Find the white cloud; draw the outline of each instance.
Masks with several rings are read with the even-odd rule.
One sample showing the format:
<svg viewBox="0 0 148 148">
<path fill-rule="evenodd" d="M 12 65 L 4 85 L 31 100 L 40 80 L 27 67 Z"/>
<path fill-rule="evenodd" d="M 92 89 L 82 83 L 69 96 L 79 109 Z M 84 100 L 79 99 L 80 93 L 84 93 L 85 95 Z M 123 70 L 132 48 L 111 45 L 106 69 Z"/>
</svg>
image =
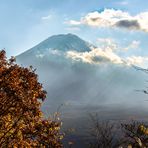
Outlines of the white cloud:
<svg viewBox="0 0 148 148">
<path fill-rule="evenodd" d="M 134 56 L 130 56 L 132 57 L 127 57 L 125 60 L 127 65 L 136 65 L 143 66 L 147 64 L 148 64 L 148 57 Z"/>
<path fill-rule="evenodd" d="M 96 11 L 89 13 L 83 17 L 78 21 L 74 20 L 70 20 L 68 23 L 73 26 L 86 25 L 94 27 L 105 27 L 120 28 L 124 28 L 130 30 L 140 30 L 146 32 L 148 32 L 148 11 L 140 13 L 134 16 L 131 15 L 127 12 L 121 11 L 123 10 L 108 9 L 104 9 L 104 11 L 100 12 Z"/>
<path fill-rule="evenodd" d="M 82 61 L 86 63 L 93 64 L 104 64 L 108 63 L 119 64 L 124 64 L 128 66 L 133 65 L 142 66 L 146 66 L 144 65 L 148 64 L 148 57 L 136 56 L 130 56 L 124 57 L 120 56 L 113 50 L 109 47 L 105 47 L 104 49 L 100 48 L 92 48 L 91 51 L 84 52 L 70 51 L 66 52 L 67 59 L 68 58 L 70 58 L 75 61 Z"/>
<path fill-rule="evenodd" d="M 42 58 L 46 55 L 42 54 L 37 54 L 36 57 L 38 58 Z"/>
<path fill-rule="evenodd" d="M 64 22 L 67 23 L 77 26 L 77 25 L 81 25 L 81 22 L 73 20 L 68 21 L 70 22 Z"/>
<path fill-rule="evenodd" d="M 117 50 L 118 48 L 118 46 L 114 39 L 110 38 L 98 38 L 97 41 L 97 45 L 98 43 L 100 47 L 101 45 L 101 48 L 105 49 L 103 48 L 108 48 L 109 46 L 109 49 L 113 50 Z"/>
<path fill-rule="evenodd" d="M 68 51 L 67 53 L 67 57 L 77 61 L 81 61 L 92 64 L 107 63 L 112 62 L 110 63 L 121 64 L 123 63 L 121 58 L 119 56 L 112 52 L 112 50 L 108 48 L 109 49 L 103 50 L 99 48 L 92 48 L 92 50 L 88 52 L 84 52 Z"/>
<path fill-rule="evenodd" d="M 137 49 L 139 47 L 140 43 L 140 41 L 134 40 L 133 40 L 131 44 L 130 44 L 125 48 L 123 49 L 126 50 L 133 49 Z"/>
<path fill-rule="evenodd" d="M 80 21 L 75 21 L 73 20 L 68 22 L 72 25 L 78 24 L 76 25 L 85 24 L 91 26 L 97 26 L 95 27 L 102 26 L 100 27 L 112 26 L 116 23 L 119 18 L 129 18 L 129 14 L 127 12 L 123 12 L 120 10 L 108 9 L 103 10 L 105 11 L 99 12 L 98 11 L 92 12 L 87 14 L 86 16 L 82 17 Z"/>
<path fill-rule="evenodd" d="M 54 55 L 58 55 L 58 56 L 62 55 L 62 52 L 60 50 L 56 49 L 52 50 L 54 49 L 49 48 L 49 53 Z"/>
<path fill-rule="evenodd" d="M 71 31 L 80 31 L 80 28 L 78 27 L 69 27 L 67 28 L 66 29 L 66 30 Z"/>
<path fill-rule="evenodd" d="M 108 48 L 115 51 L 126 51 L 130 49 L 137 49 L 139 47 L 140 43 L 140 41 L 138 40 L 134 40 L 126 47 L 120 47 L 114 39 L 110 38 L 98 38 L 97 41 L 97 45 L 102 48 L 104 48 L 102 49 Z"/>
<path fill-rule="evenodd" d="M 45 20 L 50 20 L 52 17 L 52 15 L 47 15 L 49 16 L 44 16 L 40 19 Z"/>
<path fill-rule="evenodd" d="M 124 6 L 129 4 L 129 2 L 127 1 L 123 1 L 119 2 L 116 2 L 116 4 L 123 5 Z"/>
</svg>

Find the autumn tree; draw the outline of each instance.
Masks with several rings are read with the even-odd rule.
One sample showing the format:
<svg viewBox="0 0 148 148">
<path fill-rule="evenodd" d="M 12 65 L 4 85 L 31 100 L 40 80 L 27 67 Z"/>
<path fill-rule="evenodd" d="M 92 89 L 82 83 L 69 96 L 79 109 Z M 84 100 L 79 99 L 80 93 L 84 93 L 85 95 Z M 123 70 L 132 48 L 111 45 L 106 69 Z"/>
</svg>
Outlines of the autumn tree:
<svg viewBox="0 0 148 148">
<path fill-rule="evenodd" d="M 42 85 L 38 81 L 38 77 L 32 67 L 26 68 L 20 66 L 15 63 L 15 59 L 13 57 L 7 60 L 5 51 L 3 49 L 0 53 L 0 147 L 8 148 L 10 147 L 27 148 L 34 147 L 61 148 L 62 146 L 61 142 L 62 136 L 60 133 L 60 122 L 56 120 L 56 121 L 49 119 L 45 119 L 40 109 L 42 103 L 46 97 L 46 93 L 43 89 Z"/>
</svg>

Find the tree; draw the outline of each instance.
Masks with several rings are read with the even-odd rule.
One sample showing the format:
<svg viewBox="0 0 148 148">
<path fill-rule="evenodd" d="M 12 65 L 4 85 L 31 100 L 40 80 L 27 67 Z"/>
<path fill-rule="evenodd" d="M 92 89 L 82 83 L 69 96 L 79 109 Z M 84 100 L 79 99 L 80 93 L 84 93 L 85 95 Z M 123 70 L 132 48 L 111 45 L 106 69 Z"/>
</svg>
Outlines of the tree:
<svg viewBox="0 0 148 148">
<path fill-rule="evenodd" d="M 97 119 L 99 119 L 97 115 L 98 114 L 94 115 L 90 114 L 91 119 L 93 124 L 91 127 L 90 136 L 89 147 L 92 148 L 147 148 L 148 146 L 148 127 L 146 124 L 146 123 L 136 121 L 132 121 L 127 123 L 123 123 L 122 122 L 121 127 L 117 124 L 119 123 L 112 123 L 109 121 L 102 121 Z"/>
<path fill-rule="evenodd" d="M 121 137 L 119 140 L 119 136 L 117 139 L 117 128 L 114 123 L 112 123 L 108 120 L 109 121 L 103 120 L 99 120 L 98 114 L 95 115 L 91 114 L 90 115 L 91 121 L 92 123 L 89 135 L 92 140 L 92 143 L 90 140 L 89 145 L 89 147 L 92 148 L 116 148 L 120 146 Z"/>
<path fill-rule="evenodd" d="M 56 120 L 46 119 L 43 116 L 43 114 L 40 109 L 42 103 L 46 97 L 46 93 L 43 89 L 42 84 L 39 83 L 37 74 L 35 74 L 35 70 L 31 67 L 27 68 L 21 67 L 15 63 L 15 59 L 12 57 L 8 60 L 7 60 L 5 51 L 3 49 L 0 53 L 0 147 L 16 147 L 20 148 L 40 147 L 57 148 L 61 148 L 62 144 L 61 142 L 62 136 L 60 133 L 60 122 Z"/>
<path fill-rule="evenodd" d="M 127 147 L 129 145 L 133 148 L 147 148 L 148 146 L 148 129 L 146 123 L 135 121 L 131 121 L 133 122 L 121 124 L 124 136 L 124 139 L 122 140 L 123 142 L 121 143 L 125 144 L 123 145 Z"/>
</svg>

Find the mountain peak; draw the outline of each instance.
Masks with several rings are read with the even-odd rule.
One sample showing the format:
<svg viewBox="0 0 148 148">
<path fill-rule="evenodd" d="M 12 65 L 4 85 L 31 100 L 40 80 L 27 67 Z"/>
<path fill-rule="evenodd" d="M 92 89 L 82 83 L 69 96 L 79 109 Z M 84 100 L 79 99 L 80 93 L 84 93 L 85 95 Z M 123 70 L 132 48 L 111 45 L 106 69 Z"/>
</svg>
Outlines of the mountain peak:
<svg viewBox="0 0 148 148">
<path fill-rule="evenodd" d="M 60 34 L 54 35 L 49 37 L 48 39 L 53 38 L 75 38 L 76 40 L 76 38 L 79 39 L 80 39 L 77 35 L 70 33 L 66 33 L 68 34 Z"/>
<path fill-rule="evenodd" d="M 17 56 L 17 61 L 25 61 L 26 57 L 28 60 L 28 62 L 32 62 L 30 61 L 39 57 L 43 57 L 49 60 L 55 59 L 54 58 L 58 55 L 54 53 L 60 53 L 62 55 L 61 53 L 64 52 L 71 51 L 71 50 L 79 52 L 83 52 L 90 51 L 92 46 L 94 46 L 85 41 L 76 35 L 69 33 L 68 34 L 64 34 L 54 35 L 48 38 L 32 48 Z M 63 56 L 60 56 L 59 59 L 61 58 L 62 60 Z"/>
<path fill-rule="evenodd" d="M 54 35 L 48 38 L 33 48 L 36 48 L 37 46 L 37 48 L 42 50 L 45 47 L 49 49 L 59 50 L 63 51 L 74 50 L 81 52 L 88 51 L 90 50 L 90 44 L 87 42 L 83 40 L 76 35 L 69 33 L 68 34 L 64 34 Z"/>
<path fill-rule="evenodd" d="M 82 39 L 76 35 L 69 33 L 68 34 L 64 34 L 54 35 L 48 38 L 37 45 L 35 46 L 23 53 L 20 55 L 25 54 L 25 55 L 30 54 L 34 54 L 38 52 L 43 54 L 48 50 L 56 50 L 65 51 L 74 50 L 80 52 L 90 51 L 91 50 L 90 47 L 91 46 L 90 43 L 87 42 Z"/>
</svg>

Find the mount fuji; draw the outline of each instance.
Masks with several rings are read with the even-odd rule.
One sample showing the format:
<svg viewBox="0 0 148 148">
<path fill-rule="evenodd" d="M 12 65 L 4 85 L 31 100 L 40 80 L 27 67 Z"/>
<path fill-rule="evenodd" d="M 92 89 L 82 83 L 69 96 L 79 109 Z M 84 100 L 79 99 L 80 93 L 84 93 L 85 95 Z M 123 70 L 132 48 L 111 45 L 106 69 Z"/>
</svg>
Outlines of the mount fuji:
<svg viewBox="0 0 148 148">
<path fill-rule="evenodd" d="M 87 117 L 88 113 L 94 112 L 98 112 L 101 118 L 114 119 L 126 119 L 131 117 L 140 118 L 146 118 L 147 114 L 147 102 L 144 101 L 147 100 L 147 95 L 134 90 L 139 89 L 143 89 L 145 81 L 148 75 L 129 66 L 113 64 L 99 64 L 87 63 L 81 60 L 75 60 L 71 58 L 67 57 L 67 52 L 71 51 L 78 52 L 82 54 L 91 51 L 91 47 L 95 48 L 95 46 L 87 42 L 75 35 L 71 34 L 64 34 L 62 35 L 55 35 L 50 37 L 32 48 L 17 56 L 16 57 L 17 63 L 23 66 L 32 66 L 37 69 L 36 71 L 39 76 L 39 80 L 43 85 L 47 93 L 47 98 L 42 107 L 42 109 L 45 113 L 54 112 L 59 106 L 63 106 L 61 110 L 63 116 L 65 121 L 65 127 L 71 127 L 83 129 L 80 127 L 85 125 L 83 122 L 87 122 L 84 117 Z"/>
<path fill-rule="evenodd" d="M 87 42 L 75 35 L 71 34 L 61 34 L 59 35 L 55 35 L 48 38 L 37 45 L 21 54 L 16 57 L 17 63 L 18 63 L 24 66 L 28 66 L 32 65 L 35 69 L 36 68 L 39 75 L 39 79 L 43 84 L 48 93 L 48 98 L 45 106 L 49 106 L 53 107 L 53 103 L 58 105 L 63 104 L 79 105 L 82 104 L 85 106 L 89 105 L 102 105 L 102 104 L 111 106 L 117 104 L 120 106 L 124 103 L 126 107 L 129 106 L 138 106 L 140 101 L 143 105 L 146 105 L 141 102 L 141 97 L 146 100 L 145 94 L 134 92 L 135 89 L 142 89 L 144 86 L 144 82 L 147 76 L 147 75 L 132 68 L 132 67 L 124 65 L 110 64 L 106 65 L 100 64 L 98 65 L 94 64 L 86 63 L 80 60 L 73 60 L 72 58 L 68 58 L 65 54 L 69 51 L 73 51 L 81 53 L 87 52 L 91 51 L 91 47 L 96 47 L 88 42 Z"/>
</svg>

